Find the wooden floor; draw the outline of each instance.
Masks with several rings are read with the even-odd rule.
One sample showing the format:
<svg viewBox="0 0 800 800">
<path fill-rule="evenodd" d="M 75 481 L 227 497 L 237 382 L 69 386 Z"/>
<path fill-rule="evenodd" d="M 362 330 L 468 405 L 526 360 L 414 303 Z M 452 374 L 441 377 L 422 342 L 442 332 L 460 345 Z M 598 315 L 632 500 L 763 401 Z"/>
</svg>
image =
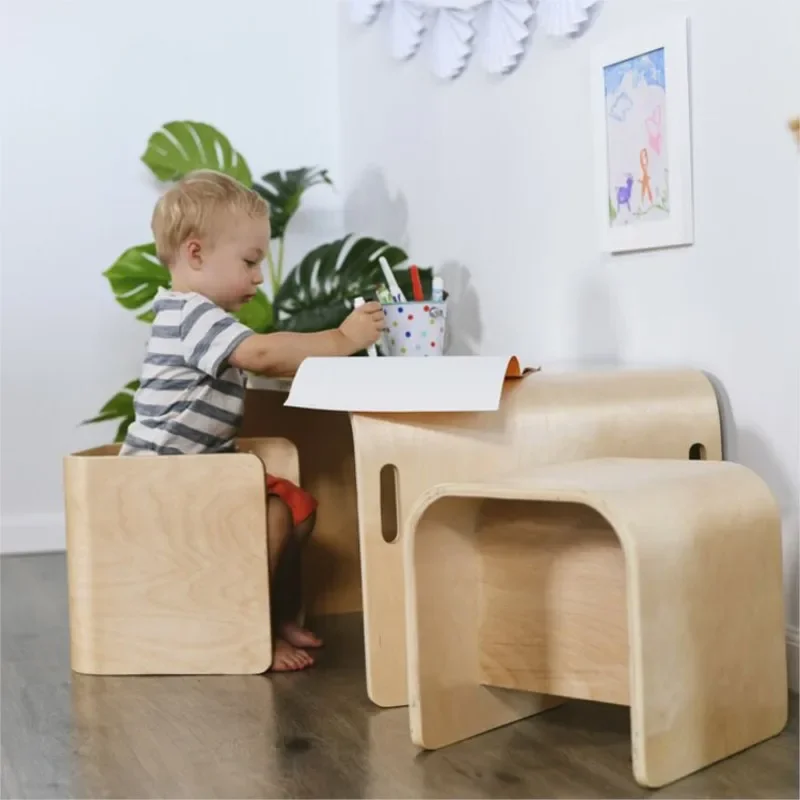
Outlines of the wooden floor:
<svg viewBox="0 0 800 800">
<path fill-rule="evenodd" d="M 627 709 L 597 704 L 575 703 L 437 752 L 419 753 L 410 742 L 406 709 L 378 710 L 366 699 L 360 622 L 356 616 L 331 618 L 324 628 L 331 642 L 317 668 L 300 676 L 104 678 L 73 676 L 69 672 L 64 558 L 52 555 L 2 558 L 2 798 L 615 798 L 660 797 L 689 798 L 798 798 L 798 746 L 797 697 L 793 696 L 791 725 L 781 736 L 653 794 L 639 788 L 631 777 Z"/>
</svg>

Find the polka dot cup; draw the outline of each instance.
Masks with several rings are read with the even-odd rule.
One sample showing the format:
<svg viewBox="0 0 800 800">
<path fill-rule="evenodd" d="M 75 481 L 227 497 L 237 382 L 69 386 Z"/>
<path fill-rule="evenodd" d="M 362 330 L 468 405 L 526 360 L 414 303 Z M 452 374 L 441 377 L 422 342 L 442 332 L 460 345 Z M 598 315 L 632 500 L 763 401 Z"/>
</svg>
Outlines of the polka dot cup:
<svg viewBox="0 0 800 800">
<path fill-rule="evenodd" d="M 407 302 L 409 303 L 383 305 L 387 325 L 381 345 L 383 355 L 405 357 L 426 357 L 443 355 L 446 324 L 446 303 L 420 302 Z"/>
</svg>

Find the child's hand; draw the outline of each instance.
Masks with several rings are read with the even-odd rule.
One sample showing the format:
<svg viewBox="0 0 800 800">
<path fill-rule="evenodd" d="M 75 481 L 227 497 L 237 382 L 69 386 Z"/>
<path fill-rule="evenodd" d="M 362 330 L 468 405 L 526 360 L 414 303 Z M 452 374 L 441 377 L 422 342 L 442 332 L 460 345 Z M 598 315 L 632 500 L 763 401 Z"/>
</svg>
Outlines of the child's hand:
<svg viewBox="0 0 800 800">
<path fill-rule="evenodd" d="M 385 319 L 382 307 L 379 303 L 372 301 L 354 309 L 341 325 L 339 330 L 355 347 L 357 352 L 365 349 L 374 344 L 380 337 L 385 325 Z"/>
</svg>

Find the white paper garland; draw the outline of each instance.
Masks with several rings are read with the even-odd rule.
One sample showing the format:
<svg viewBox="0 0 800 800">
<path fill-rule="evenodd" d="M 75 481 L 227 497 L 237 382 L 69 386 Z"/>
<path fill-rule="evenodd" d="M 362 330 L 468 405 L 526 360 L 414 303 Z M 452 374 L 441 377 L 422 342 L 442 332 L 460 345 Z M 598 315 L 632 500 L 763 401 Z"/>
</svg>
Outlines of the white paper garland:
<svg viewBox="0 0 800 800">
<path fill-rule="evenodd" d="M 409 0 L 393 0 L 390 10 L 390 47 L 392 55 L 398 59 L 403 60 L 413 57 L 419 48 L 426 25 L 426 11 L 424 7 Z"/>
<path fill-rule="evenodd" d="M 376 19 L 384 0 L 350 0 L 350 14 L 352 21 L 358 24 L 370 24 Z"/>
<path fill-rule="evenodd" d="M 462 73 L 469 61 L 476 38 L 480 39 L 481 60 L 487 71 L 493 74 L 508 74 L 519 65 L 530 37 L 530 22 L 535 12 L 538 24 L 546 34 L 553 36 L 572 36 L 579 34 L 589 19 L 589 11 L 600 0 L 538 0 L 534 13 L 534 0 L 461 0 L 458 7 L 449 6 L 445 0 L 350 0 L 351 18 L 359 24 L 371 24 L 384 7 L 388 7 L 390 50 L 395 58 L 405 60 L 415 56 L 427 31 L 431 43 L 431 66 L 434 74 L 443 79 L 452 79 Z M 473 23 L 480 6 L 486 6 L 485 29 L 477 38 Z"/>
<path fill-rule="evenodd" d="M 486 31 L 482 47 L 482 61 L 487 71 L 493 74 L 507 74 L 517 66 L 523 55 L 525 46 L 530 34 L 529 22 L 534 13 L 531 3 L 526 0 L 494 0 L 488 4 L 486 23 Z"/>
<path fill-rule="evenodd" d="M 472 41 L 475 35 L 473 24 L 475 9 L 455 9 L 443 8 L 438 10 L 431 31 L 431 61 L 434 74 L 443 79 L 451 79 L 457 77 L 465 68 L 471 55 Z"/>
<path fill-rule="evenodd" d="M 569 36 L 577 34 L 589 18 L 589 11 L 599 0 L 539 0 L 537 11 L 537 19 L 545 33 L 551 36 Z"/>
</svg>

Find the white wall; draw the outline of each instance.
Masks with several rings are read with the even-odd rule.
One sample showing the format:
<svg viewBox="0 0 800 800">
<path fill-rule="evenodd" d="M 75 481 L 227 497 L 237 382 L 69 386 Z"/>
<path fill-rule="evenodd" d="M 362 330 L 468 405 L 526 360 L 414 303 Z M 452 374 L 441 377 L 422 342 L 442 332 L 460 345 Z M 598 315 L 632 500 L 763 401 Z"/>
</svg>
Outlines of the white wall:
<svg viewBox="0 0 800 800">
<path fill-rule="evenodd" d="M 686 365 L 710 371 L 723 383 L 731 401 L 726 413 L 733 429 L 728 454 L 763 475 L 777 495 L 783 510 L 787 604 L 797 647 L 798 421 L 800 410 L 800 286 L 796 150 L 785 122 L 800 109 L 800 52 L 795 42 L 800 25 L 800 3 L 768 0 L 757 7 L 745 0 L 695 0 L 683 3 L 660 0 L 608 0 L 585 37 L 573 41 L 551 40 L 538 33 L 519 71 L 504 79 L 491 79 L 475 61 L 457 81 L 445 85 L 431 76 L 424 51 L 404 65 L 390 59 L 382 17 L 370 30 L 341 17 L 340 88 L 342 103 L 342 158 L 347 179 L 346 224 L 352 229 L 389 236 L 408 245 L 417 263 L 440 266 L 455 294 L 456 351 L 517 352 L 530 364 Z M 696 244 L 690 248 L 613 257 L 598 253 L 594 226 L 592 185 L 593 167 L 588 71 L 590 46 L 608 34 L 660 11 L 683 9 L 691 16 L 691 61 Z"/>
<path fill-rule="evenodd" d="M 2 526 L 4 550 L 63 547 L 61 457 L 70 451 L 110 440 L 114 427 L 76 427 L 137 372 L 147 328 L 116 304 L 101 273 L 128 246 L 150 240 L 149 217 L 159 189 L 140 160 L 150 134 L 166 121 L 189 118 L 217 125 L 246 157 L 255 175 L 273 169 L 318 164 L 339 177 L 336 64 L 336 7 L 318 0 L 142 0 L 118 2 L 103 0 L 4 0 L 0 68 L 4 84 L 2 107 L 2 430 Z M 306 212 L 298 215 L 287 259 L 290 263 L 317 241 L 341 235 L 341 200 L 320 187 L 309 194 Z"/>
</svg>

